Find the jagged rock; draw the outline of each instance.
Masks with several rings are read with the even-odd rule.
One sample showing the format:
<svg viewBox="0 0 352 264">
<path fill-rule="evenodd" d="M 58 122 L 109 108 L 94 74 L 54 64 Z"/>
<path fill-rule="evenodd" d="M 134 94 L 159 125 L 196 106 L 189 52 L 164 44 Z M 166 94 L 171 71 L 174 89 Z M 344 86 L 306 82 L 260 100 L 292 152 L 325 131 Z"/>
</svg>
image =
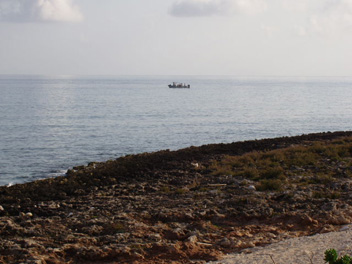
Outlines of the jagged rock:
<svg viewBox="0 0 352 264">
<path fill-rule="evenodd" d="M 25 263 L 28 264 L 46 264 L 46 262 L 43 258 L 31 257 L 27 259 Z"/>
<path fill-rule="evenodd" d="M 335 211 L 336 209 L 337 204 L 334 202 L 330 202 L 323 204 L 323 206 L 321 208 L 321 210 L 326 211 Z"/>
<path fill-rule="evenodd" d="M 226 237 L 224 238 L 218 242 L 219 245 L 223 247 L 230 247 L 232 245 L 231 241 L 227 238 Z"/>
<path fill-rule="evenodd" d="M 253 242 L 249 241 L 247 242 L 242 243 L 239 245 L 243 248 L 250 248 L 255 247 L 255 244 Z"/>
<path fill-rule="evenodd" d="M 248 189 L 252 191 L 256 191 L 256 187 L 254 185 L 250 185 L 249 184 Z"/>
<path fill-rule="evenodd" d="M 187 240 L 187 241 L 191 243 L 195 243 L 199 240 L 198 239 L 196 235 L 192 235 L 188 237 Z"/>
<path fill-rule="evenodd" d="M 331 216 L 327 219 L 327 223 L 334 225 L 343 225 L 350 224 L 351 222 L 350 220 L 345 217 L 346 216 L 341 215 L 335 216 L 337 215 L 333 215 Z"/>
<path fill-rule="evenodd" d="M 33 214 L 30 212 L 28 212 L 24 215 L 29 218 L 33 217 Z"/>
<path fill-rule="evenodd" d="M 148 236 L 149 240 L 154 241 L 161 241 L 162 238 L 160 234 L 151 234 Z"/>
<path fill-rule="evenodd" d="M 304 235 L 335 230 L 352 219 L 351 207 L 348 205 L 352 196 L 350 192 L 352 179 L 342 177 L 346 164 L 325 160 L 319 161 L 319 170 L 313 165 L 286 166 L 282 180 L 284 188 L 280 190 L 256 190 L 250 186 L 256 186 L 261 179 L 247 178 L 241 174 L 223 172 L 216 176 L 212 167 L 214 161 L 221 162 L 224 157 L 263 151 L 269 152 L 279 147 L 288 147 L 292 144 L 298 145 L 303 142 L 307 146 L 323 139 L 333 139 L 335 134 L 320 135 L 206 146 L 176 151 L 149 153 L 124 157 L 113 161 L 82 166 L 68 172 L 68 176 L 4 188 L 0 188 L 0 263 L 17 263 L 40 260 L 49 263 L 82 263 L 90 261 L 100 263 L 114 262 L 147 264 L 166 263 L 192 263 L 196 259 L 202 261 L 215 260 L 223 254 L 255 246 L 279 241 L 288 237 Z M 339 174 L 331 185 L 331 178 L 322 176 L 325 172 L 321 165 L 330 166 L 327 175 Z M 256 165 L 247 165 L 251 169 L 261 169 Z M 190 163 L 201 164 L 198 169 Z"/>
<path fill-rule="evenodd" d="M 184 230 L 180 228 L 177 228 L 173 230 L 166 230 L 164 234 L 164 237 L 169 240 L 182 240 L 185 236 L 185 232 Z"/>
</svg>

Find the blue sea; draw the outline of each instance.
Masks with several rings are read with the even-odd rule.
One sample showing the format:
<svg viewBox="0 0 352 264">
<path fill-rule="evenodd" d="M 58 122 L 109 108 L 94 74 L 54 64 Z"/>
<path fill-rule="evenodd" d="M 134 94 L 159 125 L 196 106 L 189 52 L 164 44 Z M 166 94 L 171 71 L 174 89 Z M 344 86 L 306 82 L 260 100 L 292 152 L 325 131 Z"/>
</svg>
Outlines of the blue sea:
<svg viewBox="0 0 352 264">
<path fill-rule="evenodd" d="M 227 143 L 237 141 L 297 135 L 315 132 L 352 130 L 352 77 L 245 77 L 223 76 L 54 76 L 14 76 L 0 75 L 0 185 L 11 185 L 65 174 L 67 169 L 93 161 L 104 161 L 117 158 L 123 155 L 167 149 L 175 150 L 186 147 L 214 143 Z M 191 89 L 170 89 L 166 86 L 174 80 L 191 84 Z"/>
</svg>

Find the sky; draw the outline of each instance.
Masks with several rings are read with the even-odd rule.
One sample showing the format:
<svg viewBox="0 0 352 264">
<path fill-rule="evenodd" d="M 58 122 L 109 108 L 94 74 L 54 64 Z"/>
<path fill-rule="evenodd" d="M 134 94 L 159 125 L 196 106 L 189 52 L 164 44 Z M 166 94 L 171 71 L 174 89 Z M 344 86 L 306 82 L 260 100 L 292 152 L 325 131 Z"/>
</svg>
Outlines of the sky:
<svg viewBox="0 0 352 264">
<path fill-rule="evenodd" d="M 86 75 L 223 75 L 246 76 L 352 76 L 352 0 L 127 0 L 0 0 L 0 74 Z"/>
</svg>

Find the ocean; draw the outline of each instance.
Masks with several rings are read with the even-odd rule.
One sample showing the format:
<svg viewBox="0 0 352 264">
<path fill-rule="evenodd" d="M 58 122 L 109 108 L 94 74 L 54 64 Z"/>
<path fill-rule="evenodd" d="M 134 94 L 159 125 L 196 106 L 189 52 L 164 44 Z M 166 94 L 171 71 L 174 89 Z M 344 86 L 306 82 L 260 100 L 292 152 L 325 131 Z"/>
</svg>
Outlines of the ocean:
<svg viewBox="0 0 352 264">
<path fill-rule="evenodd" d="M 0 75 L 0 185 L 8 185 L 63 175 L 69 168 L 95 161 L 104 161 L 125 155 L 167 149 L 174 150 L 186 147 L 215 143 L 226 143 L 238 141 L 306 134 L 315 132 L 352 130 L 352 77 L 246 77 L 224 76 L 32 76 Z M 170 89 L 166 86 L 173 81 L 191 84 L 191 89 Z"/>
</svg>

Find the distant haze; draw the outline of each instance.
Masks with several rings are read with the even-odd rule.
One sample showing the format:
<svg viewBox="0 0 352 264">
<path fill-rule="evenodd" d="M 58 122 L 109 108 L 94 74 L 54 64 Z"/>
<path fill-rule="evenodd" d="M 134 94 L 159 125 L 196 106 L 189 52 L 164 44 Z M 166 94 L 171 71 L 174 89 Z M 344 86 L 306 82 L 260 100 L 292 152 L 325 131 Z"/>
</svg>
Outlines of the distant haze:
<svg viewBox="0 0 352 264">
<path fill-rule="evenodd" d="M 0 0 L 0 74 L 87 75 L 254 75 L 317 76 L 351 76 L 352 68 L 352 0 L 152 0 L 130 0 L 126 1 L 110 0 Z"/>
</svg>

